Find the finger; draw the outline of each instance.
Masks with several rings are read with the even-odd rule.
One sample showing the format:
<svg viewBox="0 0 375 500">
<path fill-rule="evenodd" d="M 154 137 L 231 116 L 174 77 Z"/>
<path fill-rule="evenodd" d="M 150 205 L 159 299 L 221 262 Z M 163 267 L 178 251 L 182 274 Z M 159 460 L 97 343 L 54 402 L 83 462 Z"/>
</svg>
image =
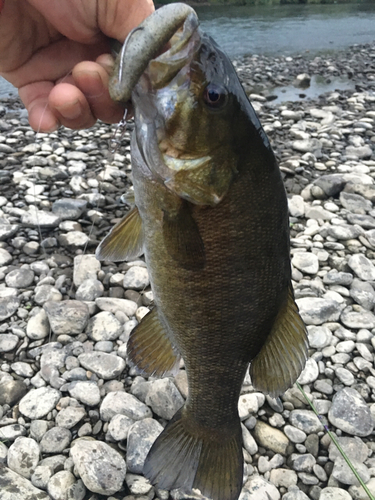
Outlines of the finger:
<svg viewBox="0 0 375 500">
<path fill-rule="evenodd" d="M 82 92 L 85 96 L 90 107 L 92 113 L 94 117 L 98 118 L 107 123 L 115 123 L 120 120 L 124 113 L 124 106 L 114 102 L 111 98 L 108 91 L 108 83 L 109 77 L 105 68 L 96 62 L 84 61 L 75 66 L 72 73 L 75 84 Z"/>
<path fill-rule="evenodd" d="M 19 89 L 19 95 L 25 106 L 28 112 L 29 123 L 34 130 L 44 132 L 51 132 L 57 129 L 60 124 L 57 118 L 48 105 L 48 97 L 54 85 L 52 82 L 36 82 L 24 86 Z"/>
<path fill-rule="evenodd" d="M 75 86 L 69 83 L 64 82 L 56 85 L 51 91 L 49 95 L 48 102 L 49 108 L 55 116 L 59 123 L 72 129 L 88 128 L 94 125 L 96 120 L 92 113 L 88 102 L 84 94 Z"/>
</svg>

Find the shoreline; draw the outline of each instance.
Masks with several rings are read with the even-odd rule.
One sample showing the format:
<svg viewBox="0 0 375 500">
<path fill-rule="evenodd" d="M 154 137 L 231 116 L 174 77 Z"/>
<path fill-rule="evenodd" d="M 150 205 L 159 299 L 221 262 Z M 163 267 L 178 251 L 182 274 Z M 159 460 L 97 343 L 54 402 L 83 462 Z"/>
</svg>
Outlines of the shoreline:
<svg viewBox="0 0 375 500">
<path fill-rule="evenodd" d="M 100 123 L 85 131 L 61 129 L 51 134 L 34 134 L 18 98 L 0 100 L 7 109 L 0 119 L 0 458 L 0 499 L 22 484 L 22 500 L 66 498 L 81 500 L 99 495 L 110 500 L 168 500 L 168 493 L 152 487 L 140 474 L 147 448 L 170 416 L 187 394 L 186 375 L 182 367 L 175 378 L 163 379 L 163 391 L 159 391 L 159 379 L 145 379 L 127 364 L 126 343 L 130 331 L 153 304 L 143 258 L 129 263 L 100 263 L 94 258 L 95 247 L 127 210 L 121 197 L 131 186 L 129 131 L 125 135 L 121 148 L 111 160 L 109 141 L 116 127 Z M 303 55 L 270 57 L 253 55 L 232 60 L 275 151 L 288 196 L 291 232 L 292 277 L 295 295 L 309 334 L 309 359 L 299 381 L 351 459 L 355 461 L 371 492 L 375 495 L 375 136 L 375 42 L 331 54 L 307 58 Z M 277 400 L 256 392 L 246 376 L 241 395 L 245 464 L 242 500 L 251 500 L 255 495 L 273 500 L 362 500 L 366 498 L 295 385 Z M 300 74 L 326 79 L 345 78 L 354 84 L 352 89 L 333 90 L 313 98 L 279 103 L 273 99 L 274 87 L 290 86 Z M 90 468 L 100 454 L 101 470 Z M 181 492 L 173 492 L 173 499 L 187 499 Z"/>
</svg>

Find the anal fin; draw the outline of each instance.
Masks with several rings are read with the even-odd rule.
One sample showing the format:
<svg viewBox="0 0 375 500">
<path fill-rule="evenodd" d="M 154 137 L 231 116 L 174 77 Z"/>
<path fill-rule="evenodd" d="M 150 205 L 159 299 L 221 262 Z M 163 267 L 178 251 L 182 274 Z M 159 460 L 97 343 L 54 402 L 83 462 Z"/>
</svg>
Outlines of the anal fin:
<svg viewBox="0 0 375 500">
<path fill-rule="evenodd" d="M 252 360 L 250 368 L 250 374 L 254 388 L 275 397 L 283 393 L 294 384 L 304 367 L 307 357 L 307 350 L 308 344 L 306 330 L 305 326 L 299 314 L 297 306 L 294 299 L 294 294 L 290 284 L 287 300 L 283 307 L 280 310 L 275 320 L 272 328 L 261 350 L 256 357 Z"/>
<path fill-rule="evenodd" d="M 115 262 L 120 261 L 133 260 L 143 254 L 143 242 L 142 221 L 136 206 L 131 211 L 126 214 L 111 230 L 109 234 L 101 241 L 96 251 L 96 258 L 99 260 L 105 260 Z"/>
<path fill-rule="evenodd" d="M 155 375 L 160 376 L 175 375 L 179 367 L 180 356 L 176 349 L 168 337 L 167 333 L 159 318 L 156 306 L 151 312 L 146 315 L 130 334 L 127 346 L 127 353 L 130 361 L 147 376 Z"/>
</svg>

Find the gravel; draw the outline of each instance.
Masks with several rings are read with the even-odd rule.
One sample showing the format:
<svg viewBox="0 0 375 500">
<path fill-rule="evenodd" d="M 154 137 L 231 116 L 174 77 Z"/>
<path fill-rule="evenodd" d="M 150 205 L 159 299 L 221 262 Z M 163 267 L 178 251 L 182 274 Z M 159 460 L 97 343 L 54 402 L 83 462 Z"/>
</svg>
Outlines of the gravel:
<svg viewBox="0 0 375 500">
<path fill-rule="evenodd" d="M 109 142 L 115 128 L 100 123 L 85 131 L 60 130 L 50 134 L 36 134 L 30 128 L 17 100 L 3 99 L 6 115 L 0 119 L 0 486 L 0 498 L 82 500 L 90 498 L 168 500 L 168 492 L 158 491 L 142 475 L 144 460 L 155 439 L 189 394 L 183 362 L 176 378 L 146 379 L 127 363 L 126 343 L 130 333 L 152 306 L 148 272 L 142 257 L 127 263 L 98 262 L 94 255 L 96 246 L 128 209 L 122 197 L 131 187 L 130 141 L 128 132 L 116 154 L 109 156 Z M 280 57 L 250 56 L 233 61 L 278 157 L 289 201 L 293 285 L 296 299 L 308 331 L 310 358 L 298 380 L 323 416 L 318 420 L 295 385 L 275 400 L 255 391 L 247 376 L 238 402 L 244 442 L 245 469 L 241 500 L 256 498 L 292 500 L 344 500 L 365 498 L 364 493 L 323 430 L 328 425 L 371 490 L 375 495 L 375 206 L 375 45 L 362 45 L 331 55 Z M 353 79 L 353 90 L 338 90 L 307 100 L 300 96 L 293 102 L 279 102 L 277 88 L 308 79 L 315 74 L 327 79 L 344 77 Z M 174 492 L 173 499 L 189 498 L 182 492 Z"/>
</svg>

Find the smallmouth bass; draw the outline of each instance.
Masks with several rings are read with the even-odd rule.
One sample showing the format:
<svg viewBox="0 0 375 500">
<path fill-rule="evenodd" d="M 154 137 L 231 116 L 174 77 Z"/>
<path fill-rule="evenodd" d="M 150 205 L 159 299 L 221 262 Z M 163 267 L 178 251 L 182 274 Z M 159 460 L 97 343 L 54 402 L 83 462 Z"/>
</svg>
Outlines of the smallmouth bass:
<svg viewBox="0 0 375 500">
<path fill-rule="evenodd" d="M 242 383 L 250 363 L 250 374 L 255 388 L 273 396 L 281 394 L 294 383 L 304 366 L 307 352 L 306 331 L 295 304 L 291 280 L 287 200 L 279 169 L 269 142 L 228 58 L 211 38 L 200 31 L 195 11 L 184 4 L 170 4 L 153 13 L 128 38 L 120 55 L 110 89 L 112 98 L 126 102 L 131 97 L 135 111 L 135 129 L 132 139 L 132 161 L 135 207 L 111 232 L 98 247 L 98 259 L 115 260 L 132 259 L 144 250 L 156 306 L 131 333 L 128 344 L 129 359 L 147 375 L 167 376 L 176 372 L 181 354 L 185 363 L 189 388 L 188 398 L 154 443 L 145 462 L 144 475 L 159 488 L 170 490 L 175 488 L 198 489 L 206 496 L 216 500 L 236 500 L 240 494 L 243 476 L 242 436 L 237 406 Z M 168 41 L 167 51 L 160 51 Z"/>
</svg>

